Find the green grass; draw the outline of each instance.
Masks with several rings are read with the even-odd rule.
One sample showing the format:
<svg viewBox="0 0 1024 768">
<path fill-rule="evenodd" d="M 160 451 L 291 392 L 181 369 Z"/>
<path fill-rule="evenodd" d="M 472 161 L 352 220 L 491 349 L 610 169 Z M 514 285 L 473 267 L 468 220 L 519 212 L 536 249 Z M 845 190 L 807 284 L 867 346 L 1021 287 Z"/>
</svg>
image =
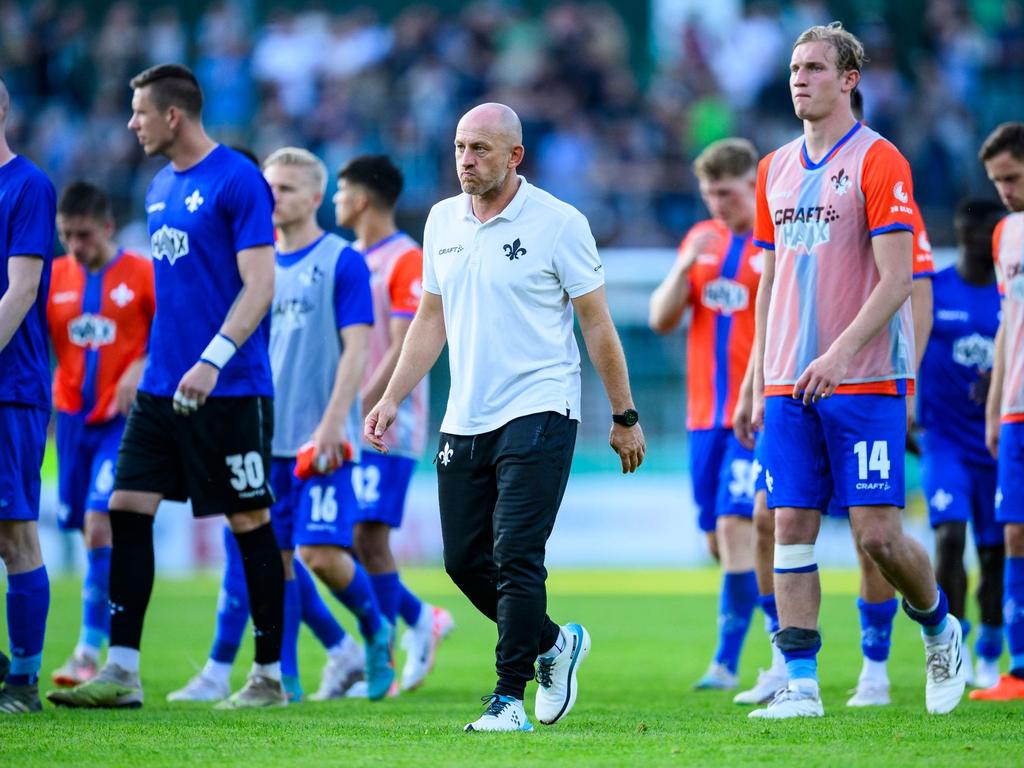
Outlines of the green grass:
<svg viewBox="0 0 1024 768">
<path fill-rule="evenodd" d="M 593 638 L 593 651 L 581 674 L 581 695 L 567 721 L 531 734 L 463 734 L 462 725 L 478 714 L 477 698 L 492 688 L 495 629 L 472 609 L 440 572 L 414 571 L 407 580 L 429 599 L 452 608 L 459 627 L 442 649 L 437 667 L 425 687 L 414 694 L 374 704 L 356 701 L 306 703 L 278 711 L 216 712 L 205 705 L 168 705 L 163 695 L 182 684 L 204 660 L 212 634 L 217 582 L 212 576 L 181 580 L 161 579 L 156 587 L 143 638 L 143 678 L 148 703 L 141 711 L 70 711 L 48 708 L 40 715 L 0 719 L 0 766 L 70 765 L 360 766 L 536 765 L 553 766 L 746 765 L 1005 765 L 1020 761 L 1024 748 L 1020 706 L 964 702 L 950 717 L 927 717 L 923 701 L 923 654 L 915 626 L 898 617 L 891 665 L 894 706 L 877 711 L 850 711 L 845 708 L 846 691 L 856 683 L 860 660 L 853 573 L 825 573 L 823 616 L 824 647 L 820 658 L 826 715 L 823 720 L 770 723 L 750 721 L 728 694 L 692 692 L 689 686 L 703 672 L 714 646 L 717 575 L 710 571 L 566 571 L 551 575 L 549 609 L 555 619 L 585 622 Z M 62 661 L 75 642 L 78 622 L 78 581 L 55 580 L 44 661 L 47 672 Z M 744 683 L 750 683 L 769 656 L 759 615 L 748 639 L 741 672 Z M 308 692 L 316 687 L 323 654 L 305 630 L 300 651 L 304 685 Z M 234 679 L 240 684 L 251 655 L 244 646 Z M 528 691 L 528 711 L 532 711 L 532 686 Z"/>
</svg>

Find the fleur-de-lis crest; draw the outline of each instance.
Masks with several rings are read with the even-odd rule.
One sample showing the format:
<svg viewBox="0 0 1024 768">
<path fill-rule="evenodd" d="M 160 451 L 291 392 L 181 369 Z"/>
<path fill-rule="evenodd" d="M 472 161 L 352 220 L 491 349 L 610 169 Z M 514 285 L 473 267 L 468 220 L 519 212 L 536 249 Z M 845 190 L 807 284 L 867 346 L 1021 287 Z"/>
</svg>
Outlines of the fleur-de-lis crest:
<svg viewBox="0 0 1024 768">
<path fill-rule="evenodd" d="M 526 255 L 527 251 L 526 249 L 521 247 L 521 243 L 519 238 L 516 238 L 512 244 L 505 244 L 503 247 L 505 255 L 510 261 L 517 259 L 522 255 Z"/>
<path fill-rule="evenodd" d="M 450 462 L 451 458 L 453 454 L 453 450 L 451 449 L 450 444 L 446 441 L 445 445 L 443 450 L 439 452 L 438 457 L 440 459 L 443 466 L 447 466 Z"/>
<path fill-rule="evenodd" d="M 850 177 L 845 173 L 845 169 L 840 169 L 836 175 L 831 176 L 831 181 L 837 194 L 844 195 L 849 190 L 850 184 Z"/>
</svg>

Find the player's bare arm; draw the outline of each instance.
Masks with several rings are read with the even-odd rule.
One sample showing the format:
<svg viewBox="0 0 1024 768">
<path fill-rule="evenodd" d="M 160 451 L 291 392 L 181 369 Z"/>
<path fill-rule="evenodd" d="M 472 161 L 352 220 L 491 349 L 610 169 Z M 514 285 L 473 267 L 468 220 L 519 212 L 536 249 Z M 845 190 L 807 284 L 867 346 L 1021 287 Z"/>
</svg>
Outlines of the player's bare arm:
<svg viewBox="0 0 1024 768">
<path fill-rule="evenodd" d="M 273 247 L 268 245 L 245 249 L 237 253 L 237 263 L 243 286 L 218 333 L 208 349 L 219 344 L 220 349 L 213 349 L 209 359 L 200 360 L 183 376 L 178 386 L 175 407 L 179 414 L 187 415 L 203 405 L 216 385 L 222 365 L 218 365 L 221 361 L 226 362 L 234 351 L 244 343 L 258 326 L 267 312 L 273 299 L 275 258 Z M 227 358 L 211 359 L 223 353 Z M 224 345 L 234 345 L 232 350 Z"/>
<path fill-rule="evenodd" d="M 380 400 L 396 368 L 403 344 L 413 320 L 405 317 L 392 317 L 389 322 L 388 327 L 390 343 L 380 362 L 361 393 L 364 419 L 370 407 Z"/>
<path fill-rule="evenodd" d="M 118 413 L 127 416 L 135 399 L 138 387 L 148 358 L 144 356 L 136 359 L 127 367 L 117 383 L 116 402 Z"/>
<path fill-rule="evenodd" d="M 447 340 L 441 295 L 424 290 L 420 305 L 407 333 L 395 370 L 382 397 L 369 412 L 364 423 L 364 437 L 374 448 L 383 453 L 387 453 L 387 447 L 380 439 L 394 421 L 400 403 L 435 364 Z"/>
<path fill-rule="evenodd" d="M 1001 321 L 995 338 L 993 363 L 989 388 L 986 403 L 986 423 L 985 438 L 988 449 L 994 458 L 998 458 L 1001 418 L 1001 408 L 1003 384 L 1006 360 L 1005 343 L 1005 326 Z"/>
<path fill-rule="evenodd" d="M 649 325 L 656 333 L 667 333 L 677 327 L 688 305 L 690 288 L 689 275 L 698 257 L 714 238 L 713 233 L 707 232 L 692 240 L 673 264 L 668 274 L 652 294 L 649 305 Z"/>
<path fill-rule="evenodd" d="M 915 343 L 915 371 L 920 371 L 921 364 L 932 328 L 933 322 L 933 300 L 932 281 L 929 276 L 913 280 L 911 295 L 911 304 Z M 915 398 L 912 394 L 907 397 L 907 413 L 908 429 L 913 425 L 915 410 Z"/>
<path fill-rule="evenodd" d="M 8 260 L 8 287 L 0 299 L 0 351 L 6 347 L 35 301 L 38 291 L 44 262 L 42 258 L 29 255 L 15 255 Z"/>
<path fill-rule="evenodd" d="M 312 436 L 317 457 L 326 457 L 331 465 L 339 465 L 343 460 L 344 427 L 347 415 L 352 407 L 364 374 L 369 354 L 369 340 L 370 326 L 365 324 L 354 324 L 342 328 L 339 333 L 342 341 L 342 354 L 339 360 L 330 399 L 318 425 Z"/>
<path fill-rule="evenodd" d="M 754 355 L 751 353 L 737 396 L 737 400 L 733 413 L 733 432 L 742 445 L 748 449 L 752 450 L 755 442 L 755 432 L 752 421 L 753 405 Z"/>
<path fill-rule="evenodd" d="M 606 294 L 603 286 L 572 300 L 574 310 L 577 316 L 590 358 L 601 379 L 610 402 L 613 413 L 621 413 L 634 407 L 630 389 L 625 358 L 618 335 L 608 309 Z M 634 472 L 643 462 L 647 449 L 641 426 L 637 424 L 629 427 L 613 423 L 609 437 L 609 444 L 618 455 L 621 461 L 623 473 Z"/>
<path fill-rule="evenodd" d="M 756 297 L 755 312 L 755 337 L 751 357 L 753 362 L 751 392 L 752 401 L 751 410 L 751 426 L 755 431 L 763 428 L 764 412 L 764 355 L 767 321 L 770 306 L 775 267 L 775 255 L 773 251 L 763 250 L 763 270 Z"/>
<path fill-rule="evenodd" d="M 880 275 L 879 281 L 854 319 L 823 355 L 811 362 L 794 385 L 792 396 L 808 404 L 833 393 L 845 377 L 852 358 L 881 331 L 910 296 L 912 288 L 912 232 L 896 231 L 873 237 L 872 244 L 875 262 Z"/>
</svg>

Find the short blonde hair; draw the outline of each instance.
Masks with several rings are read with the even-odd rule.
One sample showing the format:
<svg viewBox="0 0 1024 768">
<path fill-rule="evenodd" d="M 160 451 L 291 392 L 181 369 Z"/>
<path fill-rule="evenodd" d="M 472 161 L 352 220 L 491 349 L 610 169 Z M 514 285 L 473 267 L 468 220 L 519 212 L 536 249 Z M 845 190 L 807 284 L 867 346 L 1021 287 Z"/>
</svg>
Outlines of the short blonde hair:
<svg viewBox="0 0 1024 768">
<path fill-rule="evenodd" d="M 842 72 L 853 70 L 860 72 L 864 64 L 867 60 L 863 45 L 857 37 L 844 28 L 840 21 L 834 21 L 829 24 L 810 27 L 799 36 L 793 45 L 794 49 L 800 45 L 811 42 L 825 42 L 831 45 L 835 53 L 834 62 L 838 70 Z"/>
<path fill-rule="evenodd" d="M 305 149 L 294 147 L 285 147 L 275 151 L 266 158 L 262 165 L 264 171 L 274 165 L 281 165 L 296 166 L 306 168 L 320 194 L 325 194 L 327 183 L 327 170 L 325 165 L 317 156 Z"/>
<path fill-rule="evenodd" d="M 696 158 L 693 165 L 694 173 L 700 180 L 717 181 L 726 178 L 741 178 L 755 171 L 759 160 L 758 152 L 751 142 L 742 138 L 727 138 L 710 143 Z"/>
</svg>

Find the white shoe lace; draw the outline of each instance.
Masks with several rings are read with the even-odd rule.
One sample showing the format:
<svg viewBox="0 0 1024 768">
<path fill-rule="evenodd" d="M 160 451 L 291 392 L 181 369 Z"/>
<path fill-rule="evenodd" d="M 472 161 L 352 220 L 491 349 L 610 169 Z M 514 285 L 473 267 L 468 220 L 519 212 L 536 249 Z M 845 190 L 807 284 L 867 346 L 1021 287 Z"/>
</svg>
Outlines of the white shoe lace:
<svg viewBox="0 0 1024 768">
<path fill-rule="evenodd" d="M 929 650 L 926 659 L 926 667 L 928 676 L 931 681 L 935 683 L 942 683 L 948 681 L 952 676 L 952 657 L 950 645 L 944 645 Z"/>
</svg>

